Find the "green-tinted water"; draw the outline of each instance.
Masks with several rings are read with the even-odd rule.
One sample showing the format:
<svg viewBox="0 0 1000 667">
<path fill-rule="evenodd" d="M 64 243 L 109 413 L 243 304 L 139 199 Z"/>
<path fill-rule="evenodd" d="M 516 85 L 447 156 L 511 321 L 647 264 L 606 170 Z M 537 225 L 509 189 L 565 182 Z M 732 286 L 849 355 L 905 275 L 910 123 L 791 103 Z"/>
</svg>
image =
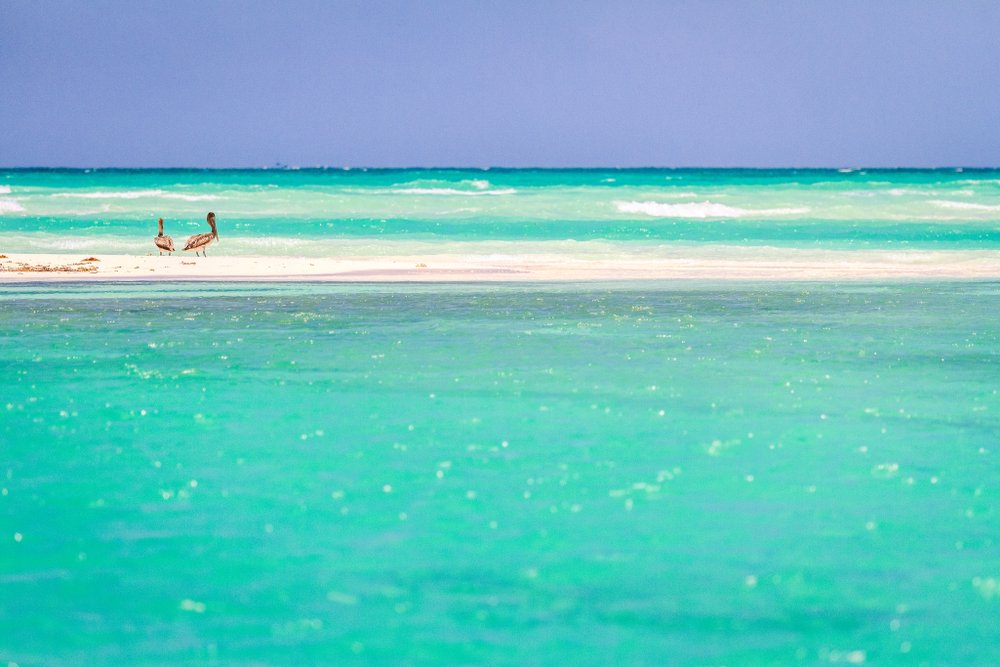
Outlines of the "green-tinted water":
<svg viewBox="0 0 1000 667">
<path fill-rule="evenodd" d="M 462 170 L 309 170 L 0 170 L 0 252 L 150 253 L 158 216 L 166 218 L 166 232 L 180 238 L 208 230 L 204 217 L 209 209 L 218 214 L 220 241 L 215 253 L 246 255 L 330 255 L 426 252 L 428 242 L 436 252 L 469 252 L 468 244 L 477 244 L 476 252 L 512 252 L 508 244 L 576 242 L 556 247 L 563 253 L 586 252 L 588 243 L 603 241 L 602 254 L 673 244 L 831 248 L 858 250 L 894 248 L 977 250 L 1000 248 L 1000 170 L 700 170 L 696 169 Z"/>
<path fill-rule="evenodd" d="M 575 664 L 718 665 L 851 663 L 991 665 L 1000 662 L 995 620 L 1000 594 L 996 507 L 1000 292 L 996 283 L 864 284 L 655 284 L 607 286 L 64 285 L 0 287 L 0 439 L 0 660 L 32 664 Z"/>
</svg>

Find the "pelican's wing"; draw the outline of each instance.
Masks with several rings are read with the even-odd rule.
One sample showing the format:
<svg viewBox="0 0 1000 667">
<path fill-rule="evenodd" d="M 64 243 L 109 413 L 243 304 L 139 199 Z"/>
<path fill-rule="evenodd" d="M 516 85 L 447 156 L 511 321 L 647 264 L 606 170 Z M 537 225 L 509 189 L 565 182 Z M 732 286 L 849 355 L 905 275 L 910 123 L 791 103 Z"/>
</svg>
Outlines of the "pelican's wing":
<svg viewBox="0 0 1000 667">
<path fill-rule="evenodd" d="M 195 235 L 189 238 L 183 250 L 189 250 L 199 248 L 207 243 L 213 236 L 209 233 L 204 233 Z"/>
</svg>

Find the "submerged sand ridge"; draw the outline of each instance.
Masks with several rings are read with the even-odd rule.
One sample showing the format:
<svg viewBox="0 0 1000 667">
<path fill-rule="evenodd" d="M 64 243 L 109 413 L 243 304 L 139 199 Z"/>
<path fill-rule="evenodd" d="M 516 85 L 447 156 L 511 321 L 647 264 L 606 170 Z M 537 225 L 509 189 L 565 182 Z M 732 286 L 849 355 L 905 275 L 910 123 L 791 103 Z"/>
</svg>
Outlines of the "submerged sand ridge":
<svg viewBox="0 0 1000 667">
<path fill-rule="evenodd" d="M 444 254 L 332 257 L 250 256 L 191 256 L 125 255 L 15 254 L 0 256 L 0 282 L 160 280 L 252 281 L 403 282 L 467 281 L 474 282 L 655 280 L 666 279 L 745 280 L 955 279 L 1000 279 L 1000 251 L 852 251 L 773 248 L 722 252 L 708 248 L 681 248 L 661 257 L 637 256 L 586 257 L 552 254 Z"/>
</svg>

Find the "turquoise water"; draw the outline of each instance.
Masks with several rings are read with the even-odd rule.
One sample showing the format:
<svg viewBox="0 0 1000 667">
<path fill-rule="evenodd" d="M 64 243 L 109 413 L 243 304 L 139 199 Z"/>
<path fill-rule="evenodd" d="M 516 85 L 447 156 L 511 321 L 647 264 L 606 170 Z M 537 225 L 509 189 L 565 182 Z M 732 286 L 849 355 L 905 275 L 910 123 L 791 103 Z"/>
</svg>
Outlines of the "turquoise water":
<svg viewBox="0 0 1000 667">
<path fill-rule="evenodd" d="M 21 665 L 305 664 L 622 665 L 1000 665 L 995 619 L 1000 601 L 996 450 L 1000 434 L 1000 284 L 995 282 L 771 283 L 689 281 L 600 284 L 321 284 L 127 283 L 0 284 L 0 662 Z M 755 257 L 788 249 L 937 251 L 955 263 L 1000 250 L 1000 170 L 321 170 L 0 170 L 0 252 L 151 253 L 158 216 L 176 240 L 206 230 L 205 212 L 216 211 L 221 237 L 212 254 L 329 256 L 452 253 L 609 257 Z"/>
<path fill-rule="evenodd" d="M 316 169 L 218 171 L 164 170 L 0 170 L 0 247 L 6 252 L 150 253 L 158 216 L 166 218 L 166 232 L 180 238 L 206 231 L 205 215 L 209 209 L 218 214 L 220 241 L 215 252 L 240 255 L 339 255 L 420 253 L 431 243 L 435 252 L 506 251 L 516 242 L 519 250 L 575 253 L 652 251 L 665 246 L 714 244 L 724 252 L 726 246 L 892 249 L 1000 250 L 1000 170 L 614 170 L 364 170 Z"/>
<path fill-rule="evenodd" d="M 764 284 L 690 282 L 600 285 L 65 284 L 0 286 L 0 365 L 4 375 L 0 419 L 0 659 L 21 665 L 174 664 L 786 665 L 791 664 L 994 665 L 1000 663 L 995 621 L 1000 595 L 996 480 L 1000 405 L 1000 289 L 997 283 Z"/>
</svg>

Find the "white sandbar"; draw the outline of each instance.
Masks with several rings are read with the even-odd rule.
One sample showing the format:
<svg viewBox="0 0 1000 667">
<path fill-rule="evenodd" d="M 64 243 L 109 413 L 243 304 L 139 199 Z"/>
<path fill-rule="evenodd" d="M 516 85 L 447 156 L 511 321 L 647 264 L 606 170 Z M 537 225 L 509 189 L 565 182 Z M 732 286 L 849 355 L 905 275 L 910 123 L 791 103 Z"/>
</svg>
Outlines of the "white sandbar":
<svg viewBox="0 0 1000 667">
<path fill-rule="evenodd" d="M 863 251 L 811 250 L 775 248 L 714 251 L 710 248 L 686 248 L 658 256 L 627 255 L 603 257 L 551 254 L 441 254 L 340 257 L 231 256 L 148 255 L 12 254 L 0 258 L 0 283 L 46 281 L 123 281 L 134 280 L 396 282 L 494 282 L 658 280 L 849 280 L 898 279 L 1000 279 L 1000 251 Z"/>
</svg>

